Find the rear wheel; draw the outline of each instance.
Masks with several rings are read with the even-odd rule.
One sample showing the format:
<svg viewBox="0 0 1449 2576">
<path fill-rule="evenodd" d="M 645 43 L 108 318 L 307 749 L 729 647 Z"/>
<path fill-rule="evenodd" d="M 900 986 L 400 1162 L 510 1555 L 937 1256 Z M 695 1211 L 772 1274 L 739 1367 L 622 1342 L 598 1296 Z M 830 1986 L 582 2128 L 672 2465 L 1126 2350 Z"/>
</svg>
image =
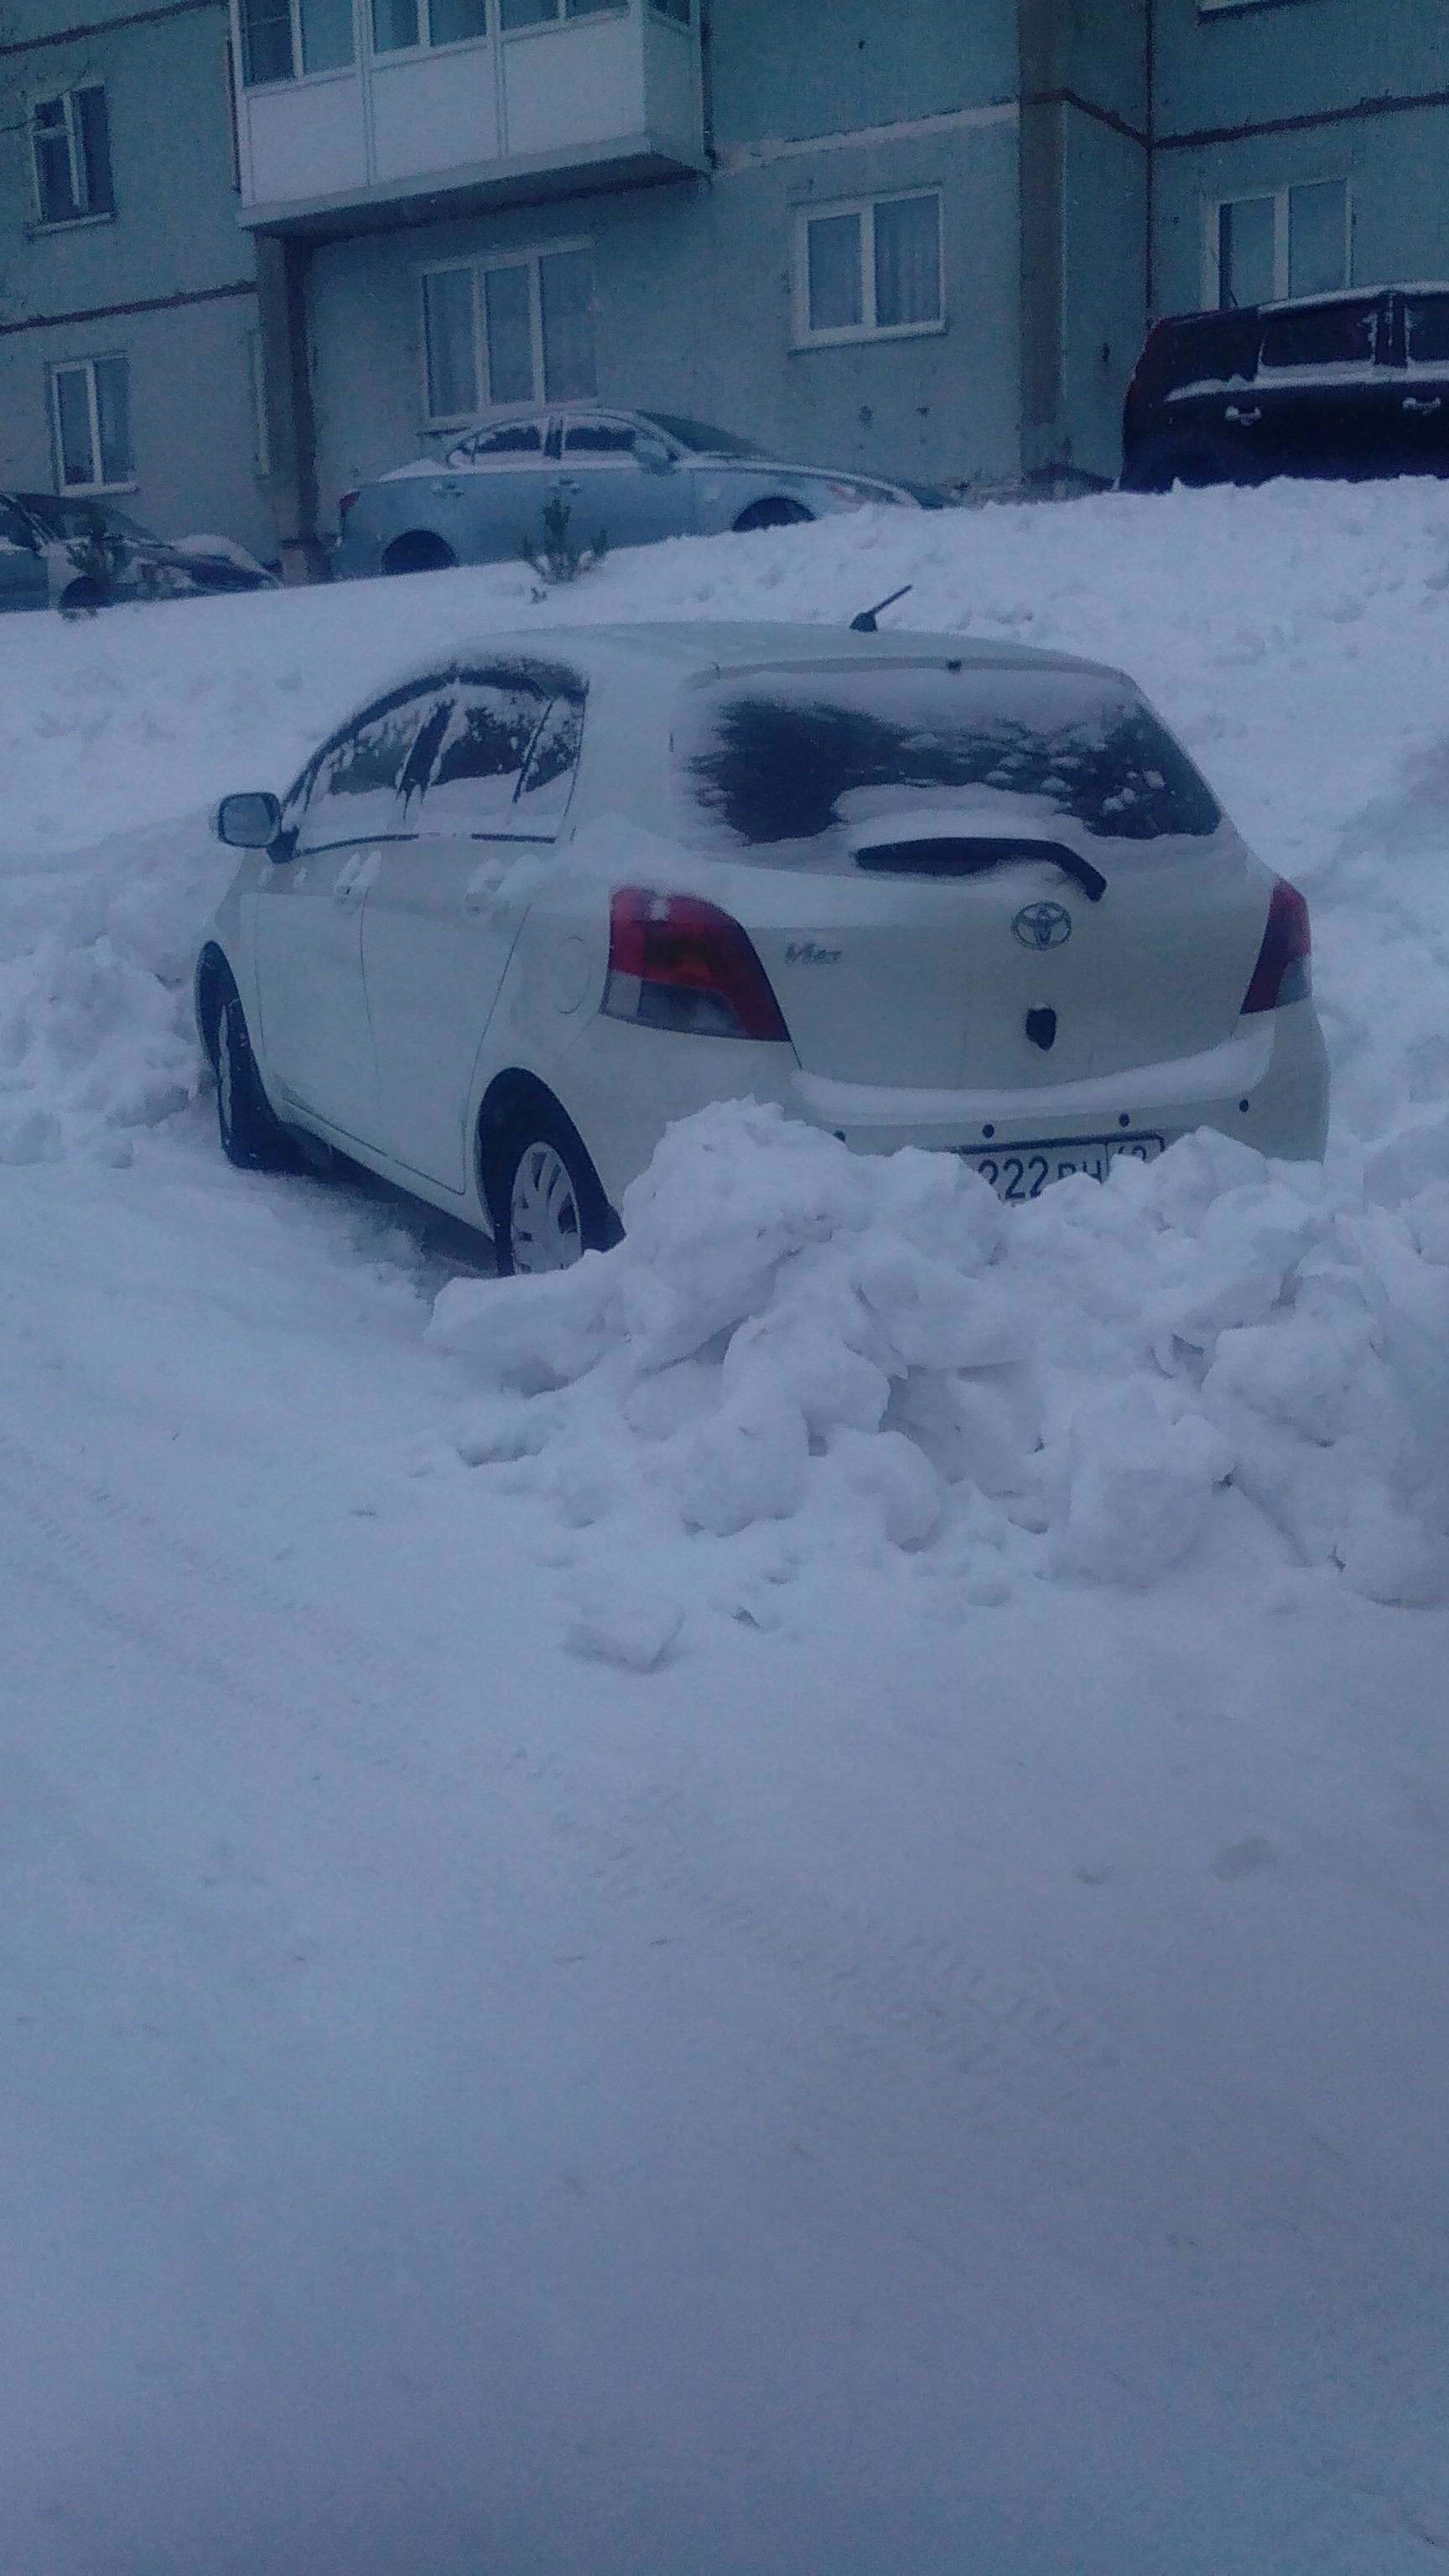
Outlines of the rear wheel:
<svg viewBox="0 0 1449 2576">
<path fill-rule="evenodd" d="M 288 1134 L 270 1106 L 257 1068 L 241 1001 L 231 977 L 218 977 L 215 991 L 216 1009 L 210 1038 L 217 1083 L 218 1132 L 222 1150 L 233 1167 L 254 1170 L 295 1169 L 298 1157 Z"/>
<path fill-rule="evenodd" d="M 106 602 L 100 586 L 93 578 L 82 576 L 71 582 L 58 600 L 59 614 L 69 619 L 95 615 Z"/>
<path fill-rule="evenodd" d="M 1195 490 L 1235 481 L 1235 460 L 1206 440 L 1168 439 L 1148 443 L 1123 471 L 1123 488 L 1137 492 L 1168 493 L 1176 483 Z"/>
<path fill-rule="evenodd" d="M 783 498 L 771 498 L 754 503 L 741 514 L 734 524 L 733 533 L 743 533 L 810 522 L 813 514 L 800 503 Z"/>
<path fill-rule="evenodd" d="M 433 531 L 413 531 L 393 541 L 382 557 L 382 569 L 385 574 L 400 575 L 455 567 L 457 559 L 448 544 Z"/>
<path fill-rule="evenodd" d="M 484 1181 L 499 1274 L 538 1275 L 571 1267 L 587 1250 L 606 1250 L 618 1237 L 618 1227 L 583 1142 L 557 1103 L 540 1091 L 524 1102 L 484 1147 Z"/>
</svg>

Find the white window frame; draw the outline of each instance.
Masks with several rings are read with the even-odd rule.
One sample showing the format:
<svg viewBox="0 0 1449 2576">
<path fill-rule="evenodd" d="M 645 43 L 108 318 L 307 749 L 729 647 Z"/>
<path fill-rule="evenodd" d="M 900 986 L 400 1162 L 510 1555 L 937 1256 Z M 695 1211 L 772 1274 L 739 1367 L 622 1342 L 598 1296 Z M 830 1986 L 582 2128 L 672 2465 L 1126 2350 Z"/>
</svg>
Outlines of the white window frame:
<svg viewBox="0 0 1449 2576">
<path fill-rule="evenodd" d="M 114 221 L 114 209 L 91 207 L 88 175 L 76 101 L 82 90 L 100 89 L 105 96 L 104 82 L 82 80 L 63 90 L 51 88 L 35 92 L 30 98 L 27 121 L 30 144 L 31 173 L 37 228 L 49 232 L 68 230 L 79 224 Z M 78 211 L 75 215 L 56 217 L 46 215 L 41 178 L 36 117 L 40 108 L 59 100 L 64 110 L 64 132 L 70 167 L 72 197 Z M 109 103 L 106 118 L 108 160 L 109 156 Z M 51 128 L 52 136 L 63 129 Z"/>
<path fill-rule="evenodd" d="M 288 0 L 290 24 L 292 71 L 278 79 L 248 83 L 245 77 L 247 56 L 242 0 L 232 0 L 233 40 L 239 96 L 247 96 L 293 90 L 311 84 L 334 81 L 356 75 L 362 55 L 360 37 L 370 38 L 367 1 L 364 0 L 364 24 L 359 28 L 356 0 L 353 7 L 353 52 L 348 62 L 309 72 L 305 67 L 300 0 Z M 389 60 L 388 56 L 377 57 L 369 55 L 369 59 Z"/>
<path fill-rule="evenodd" d="M 1272 199 L 1274 206 L 1274 277 L 1271 301 L 1285 301 L 1290 295 L 1290 202 L 1293 189 L 1321 185 L 1343 185 L 1345 210 L 1344 267 L 1342 285 L 1322 291 L 1332 295 L 1352 289 L 1353 187 L 1350 174 L 1330 171 L 1315 178 L 1297 178 L 1278 187 L 1242 188 L 1204 201 L 1204 277 L 1206 310 L 1233 309 L 1221 307 L 1221 215 L 1226 206 Z"/>
<path fill-rule="evenodd" d="M 429 0 L 415 0 L 420 31 L 418 40 L 413 46 L 378 49 L 374 40 L 372 0 L 362 0 L 362 27 L 369 62 L 385 65 L 400 61 L 412 61 L 421 56 L 458 52 L 469 48 L 490 45 L 493 41 L 500 0 L 487 0 L 486 22 L 483 33 L 436 43 L 432 40 Z"/>
<path fill-rule="evenodd" d="M 95 479 L 85 484 L 68 483 L 65 478 L 58 384 L 59 375 L 83 372 L 86 380 L 89 428 L 93 466 L 98 470 L 103 465 L 95 368 L 99 364 L 117 360 L 127 368 L 127 411 L 129 432 L 129 356 L 122 350 L 104 350 L 89 356 L 52 361 L 49 368 L 49 394 L 57 493 L 63 498 L 83 498 L 118 492 L 132 492 L 137 488 L 133 454 L 127 459 L 130 470 L 124 479 L 113 482 Z"/>
<path fill-rule="evenodd" d="M 794 208 L 794 349 L 801 350 L 869 341 L 889 341 L 942 334 L 948 326 L 944 245 L 944 191 L 937 185 L 882 190 L 869 196 L 822 202 L 807 201 Z M 927 199 L 934 200 L 937 212 L 939 311 L 935 319 L 882 326 L 875 321 L 875 216 L 877 207 Z M 810 328 L 809 287 L 809 226 L 817 220 L 848 215 L 861 216 L 861 323 L 820 330 Z"/>
<path fill-rule="evenodd" d="M 422 421 L 426 430 L 448 431 L 481 425 L 497 412 L 515 407 L 513 401 L 494 402 L 488 380 L 488 359 L 483 280 L 486 274 L 505 268 L 525 268 L 529 276 L 530 341 L 534 388 L 531 396 L 518 398 L 541 409 L 567 399 L 550 396 L 545 388 L 544 351 L 540 261 L 551 256 L 583 252 L 593 257 L 594 244 L 589 237 L 573 237 L 489 256 L 428 263 L 417 270 Z M 443 416 L 431 412 L 424 280 L 429 277 L 461 271 L 472 272 L 472 320 L 475 380 L 481 398 L 477 409 Z"/>
</svg>

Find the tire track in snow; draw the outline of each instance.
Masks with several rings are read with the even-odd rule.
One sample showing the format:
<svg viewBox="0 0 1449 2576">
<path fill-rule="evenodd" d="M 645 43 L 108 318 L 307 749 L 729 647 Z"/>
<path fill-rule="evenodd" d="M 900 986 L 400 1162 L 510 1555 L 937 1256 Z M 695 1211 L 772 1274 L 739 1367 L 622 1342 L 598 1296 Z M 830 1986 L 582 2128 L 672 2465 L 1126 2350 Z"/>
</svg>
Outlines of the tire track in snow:
<svg viewBox="0 0 1449 2576">
<path fill-rule="evenodd" d="M 611 1912 L 742 1952 L 767 1987 L 783 1985 L 809 2009 L 790 2013 L 802 2153 L 826 2161 L 837 2198 L 873 2206 L 888 2173 L 892 2212 L 913 2243 L 949 2272 L 959 2272 L 968 2212 L 993 2210 L 1135 2313 L 1143 2384 L 1158 2374 L 1293 2418 L 1300 2471 L 1318 2495 L 1365 2502 L 1430 2547 L 1449 2513 L 1441 2478 L 1414 2475 L 1415 2501 L 1385 2495 L 1381 2461 L 1357 2460 L 1350 2396 L 1366 2372 L 1402 2386 L 1423 2358 L 1400 2314 L 1402 2283 L 1416 2278 L 1424 2312 L 1449 2310 L 1449 2230 L 1422 2209 L 1393 2212 L 1322 2142 L 1284 2134 L 1269 2103 L 1212 2103 L 1161 2061 L 1140 2064 L 1120 2033 L 946 1941 L 901 1940 L 877 1917 L 793 1906 L 778 1886 L 761 1894 L 715 1847 L 711 1818 L 682 1790 L 657 1781 L 626 1795 L 588 1763 L 473 1728 L 466 1769 L 441 1757 L 438 1743 L 459 1695 L 381 1637 L 249 1565 L 220 1560 L 138 1503 L 0 1433 L 0 1505 L 12 1526 L 6 1553 L 62 1580 L 100 1622 L 171 1674 L 221 1697 L 238 1725 L 309 1736 L 313 1751 L 436 1792 L 477 1794 L 483 1774 L 522 1793 L 534 1826 L 577 1854 L 589 1886 Z M 1296 2160 L 1306 2180 L 1285 2190 L 1282 2208 L 1244 2219 L 1223 2179 L 1251 2168 L 1271 2178 Z M 763 2069 L 777 2061 L 782 2019 L 768 1998 L 751 2046 Z M 264 1641 L 266 1692 L 246 1687 Z M 1286 2296 L 1301 2322 L 1286 2329 L 1280 2311 Z"/>
</svg>

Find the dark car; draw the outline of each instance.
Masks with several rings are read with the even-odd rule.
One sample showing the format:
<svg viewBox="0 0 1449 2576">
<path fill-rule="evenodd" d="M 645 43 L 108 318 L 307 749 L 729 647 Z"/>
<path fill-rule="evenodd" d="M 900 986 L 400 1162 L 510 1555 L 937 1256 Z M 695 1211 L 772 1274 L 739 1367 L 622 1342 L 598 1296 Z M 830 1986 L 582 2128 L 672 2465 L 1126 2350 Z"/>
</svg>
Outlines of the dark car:
<svg viewBox="0 0 1449 2576">
<path fill-rule="evenodd" d="M 1151 330 L 1129 386 L 1124 411 L 1122 489 L 1161 492 L 1174 484 L 1256 483 L 1277 475 L 1362 479 L 1416 473 L 1449 474 L 1449 283 L 1351 292 L 1166 319 Z"/>
<path fill-rule="evenodd" d="M 228 539 L 207 537 L 161 540 L 104 497 L 81 497 L 29 491 L 0 491 L 0 609 L 60 608 L 66 614 L 85 613 L 114 601 L 273 587 L 276 577 Z"/>
</svg>

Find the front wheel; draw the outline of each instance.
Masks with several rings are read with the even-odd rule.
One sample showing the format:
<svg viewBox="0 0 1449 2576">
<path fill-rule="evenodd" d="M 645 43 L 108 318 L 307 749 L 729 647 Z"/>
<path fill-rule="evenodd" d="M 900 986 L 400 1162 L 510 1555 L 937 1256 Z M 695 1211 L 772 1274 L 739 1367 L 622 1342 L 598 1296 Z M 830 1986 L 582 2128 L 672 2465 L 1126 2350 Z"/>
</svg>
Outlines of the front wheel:
<svg viewBox="0 0 1449 2576">
<path fill-rule="evenodd" d="M 281 1170 L 294 1168 L 297 1158 L 289 1137 L 267 1099 L 253 1053 L 241 1001 L 234 985 L 227 984 L 220 995 L 213 1038 L 216 1077 L 219 1140 L 225 1156 L 236 1169 Z"/>
<path fill-rule="evenodd" d="M 734 523 L 733 533 L 746 533 L 766 529 L 810 523 L 812 513 L 800 503 L 780 497 L 762 500 L 748 507 Z"/>
<path fill-rule="evenodd" d="M 518 1111 L 484 1150 L 484 1181 L 499 1275 L 539 1275 L 571 1267 L 588 1250 L 607 1250 L 618 1237 L 618 1226 L 582 1140 L 557 1104 L 541 1095 Z"/>
</svg>

